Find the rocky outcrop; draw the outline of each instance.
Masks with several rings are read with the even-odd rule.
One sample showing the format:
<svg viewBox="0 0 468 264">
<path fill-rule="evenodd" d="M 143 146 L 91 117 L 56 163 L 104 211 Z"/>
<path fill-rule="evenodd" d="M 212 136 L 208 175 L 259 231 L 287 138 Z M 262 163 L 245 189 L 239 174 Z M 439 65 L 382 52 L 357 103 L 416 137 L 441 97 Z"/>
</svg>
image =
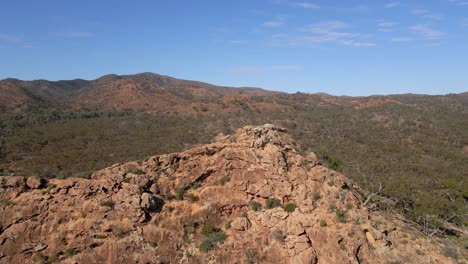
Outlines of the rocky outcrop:
<svg viewBox="0 0 468 264">
<path fill-rule="evenodd" d="M 442 243 L 435 238 L 430 240 L 396 218 L 382 213 L 368 211 L 363 205 L 359 187 L 342 175 L 319 164 L 314 154 L 301 155 L 296 150 L 294 141 L 287 135 L 285 130 L 271 125 L 257 127 L 246 127 L 231 135 L 218 135 L 212 144 L 197 147 L 185 152 L 151 157 L 147 160 L 115 165 L 95 172 L 90 179 L 73 178 L 61 180 L 53 179 L 44 184 L 36 178 L 0 177 L 0 263 L 62 262 L 67 263 L 451 263 L 451 259 L 442 254 Z"/>
</svg>

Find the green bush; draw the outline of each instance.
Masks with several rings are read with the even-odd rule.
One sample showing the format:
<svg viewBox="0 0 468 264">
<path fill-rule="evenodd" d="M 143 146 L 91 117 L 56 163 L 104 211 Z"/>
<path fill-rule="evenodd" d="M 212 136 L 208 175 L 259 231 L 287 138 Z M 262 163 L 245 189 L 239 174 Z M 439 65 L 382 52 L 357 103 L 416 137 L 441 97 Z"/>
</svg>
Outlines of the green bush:
<svg viewBox="0 0 468 264">
<path fill-rule="evenodd" d="M 224 185 L 232 179 L 229 176 L 225 175 L 223 176 L 222 177 L 218 179 L 217 184 L 218 185 L 224 186 L 222 185 Z"/>
<path fill-rule="evenodd" d="M 340 243 L 339 246 L 340 250 L 344 250 L 342 251 L 346 250 L 346 245 L 345 247 L 344 243 Z"/>
<path fill-rule="evenodd" d="M 36 253 L 33 258 L 34 261 L 39 263 L 42 264 L 48 264 L 55 263 L 57 261 L 57 257 L 55 256 L 48 256 L 43 254 L 39 252 L 40 253 Z"/>
<path fill-rule="evenodd" d="M 188 201 L 193 203 L 194 202 L 198 200 L 198 197 L 192 193 L 190 193 L 186 195 L 186 197 Z"/>
<path fill-rule="evenodd" d="M 214 247 L 213 243 L 208 239 L 204 239 L 206 240 L 203 240 L 199 246 L 200 251 L 207 253 L 209 251 Z"/>
<path fill-rule="evenodd" d="M 201 234 L 203 234 L 203 235 L 208 237 L 209 235 L 215 231 L 215 226 L 213 224 L 209 223 L 205 223 L 201 228 Z"/>
<path fill-rule="evenodd" d="M 346 223 L 346 221 L 345 212 L 340 208 L 339 208 L 335 210 L 335 215 L 338 221 L 338 222 L 342 223 Z"/>
<path fill-rule="evenodd" d="M 220 231 L 212 232 L 208 237 L 208 238 L 211 242 L 216 243 L 223 243 L 227 237 L 227 236 L 222 230 L 218 230 Z"/>
<path fill-rule="evenodd" d="M 255 211 L 261 211 L 262 207 L 263 206 L 259 203 L 255 201 L 250 201 L 249 204 L 250 208 Z"/>
<path fill-rule="evenodd" d="M 66 257 L 70 257 L 75 255 L 79 253 L 78 252 L 77 250 L 73 248 L 68 248 L 70 249 L 66 249 L 64 253 L 65 258 Z"/>
<path fill-rule="evenodd" d="M 275 198 L 267 198 L 266 201 L 266 209 L 270 209 L 281 206 L 281 201 L 279 199 Z"/>
<path fill-rule="evenodd" d="M 277 229 L 272 232 L 272 235 L 274 239 L 280 242 L 284 242 L 286 237 L 285 237 L 284 233 L 280 230 Z"/>
<path fill-rule="evenodd" d="M 294 212 L 294 211 L 297 207 L 297 205 L 293 203 L 288 203 L 282 206 L 282 207 L 284 211 L 289 212 Z"/>
<path fill-rule="evenodd" d="M 231 228 L 231 225 L 232 221 L 229 221 L 225 223 L 225 228 L 226 230 Z"/>
<path fill-rule="evenodd" d="M 320 226 L 323 227 L 327 226 L 327 222 L 324 220 L 320 220 Z"/>
<path fill-rule="evenodd" d="M 185 188 L 181 187 L 177 188 L 176 187 L 175 192 L 176 192 L 174 196 L 175 199 L 178 200 L 183 200 L 185 192 Z"/>
<path fill-rule="evenodd" d="M 157 242 L 152 241 L 148 243 L 150 244 L 149 245 L 154 248 L 157 247 L 158 243 L 157 245 Z"/>
<path fill-rule="evenodd" d="M 203 240 L 199 246 L 199 248 L 201 251 L 206 253 L 207 252 L 213 249 L 216 244 L 223 243 L 227 236 L 223 231 L 217 231 L 209 234 L 209 236 L 204 240 Z"/>
<path fill-rule="evenodd" d="M 336 170 L 343 164 L 342 160 L 338 158 L 334 155 L 332 154 L 328 154 L 326 153 L 322 155 L 322 157 L 325 161 L 325 163 L 327 163 L 331 169 Z"/>
<path fill-rule="evenodd" d="M 108 207 L 113 209 L 115 204 L 112 200 L 104 200 L 100 202 L 100 206 L 103 206 Z"/>
<path fill-rule="evenodd" d="M 137 168 L 130 168 L 125 172 L 128 173 L 134 174 L 136 175 L 140 175 L 145 174 L 145 172 Z"/>
<path fill-rule="evenodd" d="M 314 192 L 313 196 L 313 200 L 316 201 L 320 199 L 321 197 L 320 193 L 318 192 Z"/>
</svg>

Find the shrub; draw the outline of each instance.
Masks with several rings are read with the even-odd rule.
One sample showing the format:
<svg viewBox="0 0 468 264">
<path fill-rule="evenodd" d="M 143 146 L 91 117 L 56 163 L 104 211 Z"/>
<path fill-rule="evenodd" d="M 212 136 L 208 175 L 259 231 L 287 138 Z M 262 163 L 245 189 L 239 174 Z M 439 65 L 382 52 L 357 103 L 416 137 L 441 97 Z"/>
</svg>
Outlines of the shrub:
<svg viewBox="0 0 468 264">
<path fill-rule="evenodd" d="M 196 189 L 200 188 L 200 183 L 199 182 L 195 182 L 191 187 L 192 190 L 196 190 Z"/>
<path fill-rule="evenodd" d="M 348 203 L 347 205 L 346 203 L 346 209 L 350 210 L 351 209 L 353 208 L 353 205 Z"/>
<path fill-rule="evenodd" d="M 456 248 L 453 247 L 448 245 L 445 245 L 442 252 L 444 256 L 451 258 L 458 261 L 459 255 Z"/>
<path fill-rule="evenodd" d="M 313 200 L 316 201 L 320 199 L 321 197 L 320 193 L 316 192 L 314 192 L 313 196 Z"/>
<path fill-rule="evenodd" d="M 105 206 L 113 209 L 115 204 L 112 200 L 104 200 L 100 202 L 100 206 Z"/>
<path fill-rule="evenodd" d="M 118 227 L 115 231 L 115 235 L 119 238 L 121 238 L 125 237 L 126 233 L 127 232 L 123 229 L 119 227 L 119 229 Z"/>
<path fill-rule="evenodd" d="M 246 253 L 246 263 L 248 264 L 252 264 L 256 263 L 256 256 L 255 252 L 251 249 L 247 249 L 249 250 L 246 250 L 245 255 Z"/>
<path fill-rule="evenodd" d="M 279 199 L 275 198 L 267 198 L 266 201 L 266 209 L 271 209 L 277 207 L 279 207 L 281 205 L 281 201 Z"/>
<path fill-rule="evenodd" d="M 342 243 L 340 243 L 339 246 L 340 250 L 344 250 L 342 251 L 346 250 L 346 248 L 344 244 Z"/>
<path fill-rule="evenodd" d="M 323 154 L 322 158 L 328 163 L 331 169 L 335 170 L 339 168 L 343 163 L 341 160 L 332 154 L 326 154 L 328 153 L 324 154 Z"/>
<path fill-rule="evenodd" d="M 225 228 L 226 230 L 231 228 L 231 225 L 232 221 L 228 221 L 227 223 L 226 221 Z"/>
<path fill-rule="evenodd" d="M 33 260 L 42 264 L 48 263 L 48 256 L 44 255 L 40 252 L 35 254 Z"/>
<path fill-rule="evenodd" d="M 71 248 L 70 249 L 66 249 L 64 253 L 65 258 L 66 257 L 70 257 L 75 255 L 79 252 L 75 249 Z"/>
<path fill-rule="evenodd" d="M 224 185 L 232 179 L 229 176 L 225 175 L 223 176 L 219 179 L 218 178 L 217 185 L 222 185 L 222 186 Z"/>
<path fill-rule="evenodd" d="M 7 207 L 10 206 L 14 205 L 14 202 L 13 202 L 9 200 L 1 200 L 0 203 L 3 205 Z"/>
<path fill-rule="evenodd" d="M 281 230 L 274 230 L 272 234 L 273 238 L 278 241 L 280 242 L 284 242 L 285 240 L 285 236 Z"/>
<path fill-rule="evenodd" d="M 251 201 L 249 202 L 249 206 L 250 206 L 252 210 L 256 211 L 260 211 L 262 209 L 262 205 L 259 203 L 255 201 Z"/>
<path fill-rule="evenodd" d="M 214 246 L 213 243 L 208 239 L 204 239 L 206 240 L 203 240 L 199 246 L 199 248 L 201 251 L 206 253 L 206 252 L 210 251 L 213 247 Z"/>
<path fill-rule="evenodd" d="M 157 247 L 158 243 L 157 245 L 157 242 L 151 241 L 153 242 L 149 242 L 149 245 L 154 248 Z"/>
<path fill-rule="evenodd" d="M 180 188 L 176 188 L 175 192 L 176 190 L 176 192 L 175 196 L 174 196 L 176 200 L 183 200 L 185 192 L 185 189 L 182 187 L 178 187 Z"/>
<path fill-rule="evenodd" d="M 187 200 L 193 203 L 194 202 L 198 200 L 198 197 L 192 193 L 191 193 L 187 195 L 186 194 L 186 198 L 189 199 Z"/>
<path fill-rule="evenodd" d="M 129 173 L 138 175 L 145 174 L 145 172 L 139 169 L 135 168 L 131 168 L 127 170 L 126 173 Z"/>
<path fill-rule="evenodd" d="M 320 222 L 320 226 L 323 227 L 327 226 L 327 222 L 325 220 L 321 220 Z"/>
<path fill-rule="evenodd" d="M 337 219 L 340 223 L 346 223 L 346 221 L 345 212 L 340 208 L 339 208 L 335 210 L 335 214 Z"/>
<path fill-rule="evenodd" d="M 227 236 L 221 229 L 220 231 L 212 232 L 208 237 L 209 240 L 214 243 L 223 243 L 227 237 Z"/>
<path fill-rule="evenodd" d="M 416 252 L 417 254 L 423 256 L 421 255 L 425 255 L 426 254 L 422 251 L 418 249 L 416 249 Z"/>
<path fill-rule="evenodd" d="M 33 258 L 33 259 L 35 262 L 39 262 L 41 264 L 48 264 L 53 263 L 57 261 L 57 257 L 55 256 L 51 256 L 43 255 L 43 254 L 39 252 Z"/>
<path fill-rule="evenodd" d="M 201 230 L 201 234 L 202 234 L 208 237 L 209 235 L 215 231 L 215 228 L 213 224 L 209 223 L 205 223 L 202 227 Z"/>
<path fill-rule="evenodd" d="M 297 207 L 297 205 L 293 203 L 289 203 L 282 206 L 282 207 L 284 211 L 289 212 L 293 212 Z"/>
<path fill-rule="evenodd" d="M 223 231 L 217 231 L 209 234 L 209 236 L 204 240 L 203 240 L 199 246 L 199 248 L 202 252 L 206 252 L 205 253 L 209 251 L 218 243 L 223 243 L 227 236 Z"/>
</svg>

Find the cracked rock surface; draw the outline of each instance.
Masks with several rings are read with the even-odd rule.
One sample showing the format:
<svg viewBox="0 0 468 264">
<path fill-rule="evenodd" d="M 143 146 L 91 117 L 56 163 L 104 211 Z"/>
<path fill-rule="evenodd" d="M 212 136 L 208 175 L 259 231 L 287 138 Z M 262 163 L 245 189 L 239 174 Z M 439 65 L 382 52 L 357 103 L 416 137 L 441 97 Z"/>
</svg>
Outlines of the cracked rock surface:
<svg viewBox="0 0 468 264">
<path fill-rule="evenodd" d="M 36 262 L 79 263 L 337 263 L 451 263 L 452 260 L 442 255 L 440 241 L 423 237 L 416 230 L 390 215 L 368 211 L 363 205 L 362 191 L 357 185 L 342 175 L 319 164 L 313 152 L 303 156 L 296 151 L 295 143 L 284 129 L 269 125 L 255 127 L 249 126 L 238 130 L 234 135 L 218 135 L 211 144 L 196 147 L 185 152 L 154 156 L 146 160 L 119 164 L 94 172 L 90 179 L 71 178 L 62 180 L 54 179 L 44 182 L 36 178 L 27 178 L 16 176 L 0 177 L 0 263 L 32 263 Z M 207 225 L 212 225 L 214 234 L 226 233 L 226 240 L 210 244 L 209 250 L 201 250 L 200 243 L 213 238 L 200 231 Z"/>
</svg>

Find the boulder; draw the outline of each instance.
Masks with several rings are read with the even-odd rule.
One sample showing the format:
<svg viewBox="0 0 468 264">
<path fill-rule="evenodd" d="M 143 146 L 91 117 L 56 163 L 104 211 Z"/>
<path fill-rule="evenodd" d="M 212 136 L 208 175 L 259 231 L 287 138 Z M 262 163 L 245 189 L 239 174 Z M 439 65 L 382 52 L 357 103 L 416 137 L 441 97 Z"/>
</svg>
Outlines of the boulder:
<svg viewBox="0 0 468 264">
<path fill-rule="evenodd" d="M 42 184 L 42 180 L 39 177 L 33 176 L 27 178 L 26 185 L 31 189 L 38 189 L 40 188 Z"/>
</svg>

